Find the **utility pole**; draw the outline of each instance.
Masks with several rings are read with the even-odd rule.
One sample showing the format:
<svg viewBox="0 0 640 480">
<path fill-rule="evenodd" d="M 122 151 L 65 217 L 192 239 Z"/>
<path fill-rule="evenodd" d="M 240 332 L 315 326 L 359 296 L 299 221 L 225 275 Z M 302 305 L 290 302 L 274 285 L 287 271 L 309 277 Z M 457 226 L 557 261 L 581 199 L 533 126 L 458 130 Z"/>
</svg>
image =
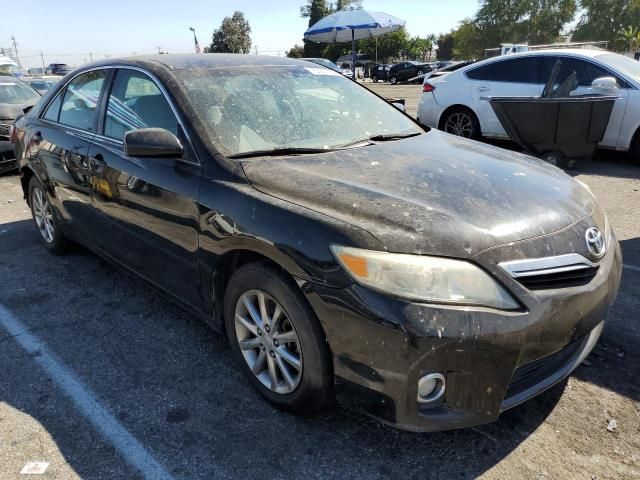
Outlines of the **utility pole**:
<svg viewBox="0 0 640 480">
<path fill-rule="evenodd" d="M 45 64 L 43 52 L 41 51 L 42 70 L 42 72 L 43 76 L 46 72 L 46 69 Z"/>
<path fill-rule="evenodd" d="M 89 54 L 91 62 L 93 62 L 93 59 L 92 52 L 89 52 Z"/>
<path fill-rule="evenodd" d="M 158 54 L 162 54 L 162 48 L 161 46 L 157 46 Z"/>
<path fill-rule="evenodd" d="M 11 38 L 13 49 L 14 47 L 16 63 L 18 64 L 18 68 L 20 71 L 21 67 L 21 66 L 18 53 L 18 45 L 16 41 L 15 36 L 12 35 Z"/>
</svg>

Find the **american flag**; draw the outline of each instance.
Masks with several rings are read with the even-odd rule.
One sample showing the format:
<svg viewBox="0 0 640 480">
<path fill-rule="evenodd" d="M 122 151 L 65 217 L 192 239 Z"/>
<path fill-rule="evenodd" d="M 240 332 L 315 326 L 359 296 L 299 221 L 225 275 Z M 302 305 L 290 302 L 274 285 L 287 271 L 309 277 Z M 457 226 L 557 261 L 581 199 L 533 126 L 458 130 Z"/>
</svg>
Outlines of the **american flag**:
<svg viewBox="0 0 640 480">
<path fill-rule="evenodd" d="M 192 26 L 188 29 L 193 32 L 195 48 L 195 52 L 198 53 L 202 53 L 202 51 L 196 36 L 195 30 Z"/>
</svg>

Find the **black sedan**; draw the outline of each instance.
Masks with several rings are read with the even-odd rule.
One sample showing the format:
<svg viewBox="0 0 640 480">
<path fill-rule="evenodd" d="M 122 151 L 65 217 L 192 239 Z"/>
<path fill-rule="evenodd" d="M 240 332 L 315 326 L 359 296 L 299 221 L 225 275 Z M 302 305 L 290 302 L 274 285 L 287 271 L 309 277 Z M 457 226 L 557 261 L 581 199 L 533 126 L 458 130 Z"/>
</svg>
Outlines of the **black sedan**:
<svg viewBox="0 0 640 480">
<path fill-rule="evenodd" d="M 10 141 L 11 129 L 16 118 L 24 114 L 24 110 L 34 105 L 41 97 L 37 91 L 17 78 L 10 76 L 0 76 L 0 174 L 15 170 L 18 166 L 15 158 L 13 145 Z"/>
<path fill-rule="evenodd" d="M 410 61 L 402 62 L 391 66 L 387 73 L 388 80 L 391 84 L 395 84 L 421 76 L 433 70 L 431 66 L 427 64 Z"/>
<path fill-rule="evenodd" d="M 24 192 L 44 247 L 59 254 L 74 240 L 148 280 L 227 336 L 240 368 L 257 391 L 277 407 L 299 413 L 313 412 L 331 403 L 336 395 L 386 422 L 410 430 L 436 430 L 469 426 L 496 420 L 502 411 L 533 397 L 569 375 L 591 351 L 599 337 L 608 308 L 615 299 L 621 272 L 621 251 L 602 209 L 587 188 L 557 169 L 532 158 L 419 127 L 416 122 L 363 87 L 333 71 L 295 60 L 271 57 L 214 54 L 141 57 L 104 61 L 83 67 L 51 90 L 16 126 L 15 140 Z"/>
</svg>

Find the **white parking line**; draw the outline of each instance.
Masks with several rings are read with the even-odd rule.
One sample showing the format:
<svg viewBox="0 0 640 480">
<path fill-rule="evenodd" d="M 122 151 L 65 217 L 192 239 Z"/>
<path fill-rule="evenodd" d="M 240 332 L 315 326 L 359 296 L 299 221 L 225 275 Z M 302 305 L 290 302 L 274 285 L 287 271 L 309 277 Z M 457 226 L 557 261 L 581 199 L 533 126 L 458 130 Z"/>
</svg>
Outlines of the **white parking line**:
<svg viewBox="0 0 640 480">
<path fill-rule="evenodd" d="M 87 387 L 77 378 L 75 374 L 53 355 L 39 338 L 28 332 L 27 328 L 18 320 L 4 306 L 0 305 L 0 323 L 23 349 L 42 367 L 60 389 L 68 395 L 80 411 L 93 425 L 114 447 L 131 466 L 140 472 L 143 478 L 151 480 L 169 480 L 173 478 L 169 473 L 153 456 L 114 416 Z"/>
<path fill-rule="evenodd" d="M 623 267 L 630 270 L 638 272 L 640 272 L 640 267 L 632 265 L 624 264 L 623 263 Z"/>
</svg>

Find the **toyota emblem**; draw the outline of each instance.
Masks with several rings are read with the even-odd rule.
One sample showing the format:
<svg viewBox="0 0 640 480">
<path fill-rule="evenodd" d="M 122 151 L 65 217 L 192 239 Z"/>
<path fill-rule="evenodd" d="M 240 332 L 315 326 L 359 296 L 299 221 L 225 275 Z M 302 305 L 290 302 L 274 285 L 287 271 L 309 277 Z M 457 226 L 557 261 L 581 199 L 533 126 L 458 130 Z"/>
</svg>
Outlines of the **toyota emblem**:
<svg viewBox="0 0 640 480">
<path fill-rule="evenodd" d="M 587 248 L 592 255 L 598 258 L 604 255 L 606 251 L 605 239 L 603 234 L 597 227 L 592 227 L 587 229 L 585 233 Z"/>
</svg>

